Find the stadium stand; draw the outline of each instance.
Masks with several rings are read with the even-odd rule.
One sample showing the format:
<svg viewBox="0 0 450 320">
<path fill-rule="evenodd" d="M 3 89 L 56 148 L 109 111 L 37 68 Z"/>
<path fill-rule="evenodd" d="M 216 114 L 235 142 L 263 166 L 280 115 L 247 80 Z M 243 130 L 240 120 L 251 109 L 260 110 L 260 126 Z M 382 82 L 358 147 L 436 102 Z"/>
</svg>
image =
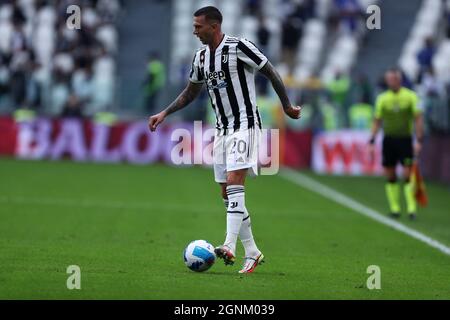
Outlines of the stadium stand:
<svg viewBox="0 0 450 320">
<path fill-rule="evenodd" d="M 397 62 L 406 75 L 405 84 L 419 92 L 427 119 L 427 129 L 442 132 L 450 132 L 449 107 L 450 57 L 450 0 L 433 0 L 411 1 L 407 9 L 402 3 L 380 0 L 230 0 L 225 2 L 214 0 L 173 0 L 165 8 L 162 1 L 152 1 L 141 6 L 147 10 L 170 11 L 170 15 L 157 17 L 153 24 L 143 23 L 147 16 L 135 3 L 129 4 L 128 9 L 118 0 L 9 0 L 0 2 L 0 112 L 7 113 L 24 108 L 51 115 L 91 116 L 100 111 L 113 111 L 140 117 L 145 110 L 141 81 L 145 78 L 145 56 L 153 52 L 158 54 L 166 66 L 168 83 L 164 87 L 155 108 L 168 102 L 185 84 L 186 76 L 193 53 L 201 44 L 192 34 L 192 13 L 202 6 L 217 5 L 224 15 L 223 29 L 226 33 L 251 39 L 269 57 L 285 80 L 294 101 L 311 107 L 311 112 L 305 112 L 302 127 L 324 130 L 340 129 L 358 123 L 357 128 L 367 128 L 367 118 L 371 117 L 375 94 L 384 87 L 377 81 L 383 70 Z M 366 27 L 366 7 L 377 3 L 384 11 L 383 26 L 390 30 L 395 22 L 395 11 L 408 9 L 408 19 L 404 18 L 398 28 L 410 32 L 393 36 L 369 31 Z M 257 77 L 257 86 L 261 99 L 260 103 L 273 111 L 261 112 L 271 118 L 264 122 L 280 126 L 277 100 L 264 78 Z M 67 7 L 73 4 L 82 6 L 82 29 L 75 31 L 66 28 Z M 209 102 L 204 93 L 196 103 L 195 112 L 182 112 L 174 117 L 173 121 L 203 119 L 209 117 L 203 112 L 196 112 Z M 147 28 L 151 28 L 168 18 L 167 33 L 154 35 L 149 42 Z M 386 41 L 396 39 L 396 43 L 384 50 L 378 41 L 380 37 Z M 170 45 L 164 45 L 165 37 L 170 35 Z M 131 34 L 128 38 L 119 39 L 119 34 Z M 298 126 L 287 119 L 285 125 Z M 351 119 L 355 114 L 365 119 Z M 128 18 L 134 21 L 118 23 Z M 145 30 L 136 29 L 145 24 Z"/>
<path fill-rule="evenodd" d="M 27 108 L 54 116 L 66 114 L 89 116 L 112 107 L 114 103 L 115 65 L 115 55 L 117 51 L 118 36 L 115 25 L 120 13 L 120 4 L 118 0 L 70 0 L 47 1 L 37 0 L 1 1 L 0 10 L 0 85 L 1 89 L 0 110 L 9 111 L 23 108 Z M 82 5 L 80 30 L 72 30 L 67 27 L 66 23 L 72 12 L 66 12 L 70 5 Z M 80 108 L 80 110 L 65 110 L 67 109 Z"/>
<path fill-rule="evenodd" d="M 450 11 L 450 1 L 446 0 L 444 1 L 424 0 L 420 9 L 417 14 L 415 21 L 408 38 L 403 47 L 403 51 L 399 59 L 399 64 L 405 72 L 413 81 L 415 85 L 414 87 L 420 95 L 425 113 L 427 128 L 430 131 L 445 132 L 450 132 L 449 92 L 450 74 L 450 39 L 446 33 L 448 26 L 448 14 Z"/>
</svg>

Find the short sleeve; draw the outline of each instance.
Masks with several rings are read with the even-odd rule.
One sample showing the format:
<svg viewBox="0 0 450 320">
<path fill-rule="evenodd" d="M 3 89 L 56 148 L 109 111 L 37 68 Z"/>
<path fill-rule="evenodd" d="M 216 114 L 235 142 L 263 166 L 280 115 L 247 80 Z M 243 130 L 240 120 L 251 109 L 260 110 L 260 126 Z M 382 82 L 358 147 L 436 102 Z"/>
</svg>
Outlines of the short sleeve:
<svg viewBox="0 0 450 320">
<path fill-rule="evenodd" d="M 245 39 L 241 39 L 237 46 L 237 57 L 242 61 L 251 67 L 255 69 L 259 70 L 266 64 L 268 60 L 266 56 L 251 42 Z"/>
<path fill-rule="evenodd" d="M 419 105 L 419 99 L 416 93 L 412 92 L 411 95 L 411 100 L 412 111 L 414 115 L 415 116 L 419 115 L 422 111 Z"/>
<path fill-rule="evenodd" d="M 374 115 L 375 119 L 381 119 L 383 115 L 383 96 L 380 95 L 376 100 L 375 109 L 375 113 Z"/>
<path fill-rule="evenodd" d="M 200 62 L 200 55 L 198 51 L 194 56 L 191 66 L 191 68 L 189 76 L 189 80 L 194 83 L 202 83 L 203 81 L 203 76 L 200 70 L 200 65 L 199 60 Z"/>
</svg>

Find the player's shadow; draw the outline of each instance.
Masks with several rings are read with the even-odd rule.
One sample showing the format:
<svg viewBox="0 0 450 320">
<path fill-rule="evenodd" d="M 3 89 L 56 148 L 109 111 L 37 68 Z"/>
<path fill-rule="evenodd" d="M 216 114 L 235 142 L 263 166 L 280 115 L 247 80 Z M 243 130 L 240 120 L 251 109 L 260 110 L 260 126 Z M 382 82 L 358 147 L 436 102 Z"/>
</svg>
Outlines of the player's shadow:
<svg viewBox="0 0 450 320">
<path fill-rule="evenodd" d="M 254 277 L 263 276 L 272 276 L 276 277 L 277 276 L 282 277 L 286 276 L 286 274 L 281 272 L 263 272 L 263 271 L 251 273 L 252 274 L 240 274 L 236 271 L 233 272 L 209 271 L 207 273 L 212 275 L 219 276 L 229 276 L 236 277 L 236 275 L 238 275 L 242 277 L 246 277 L 250 276 Z"/>
</svg>

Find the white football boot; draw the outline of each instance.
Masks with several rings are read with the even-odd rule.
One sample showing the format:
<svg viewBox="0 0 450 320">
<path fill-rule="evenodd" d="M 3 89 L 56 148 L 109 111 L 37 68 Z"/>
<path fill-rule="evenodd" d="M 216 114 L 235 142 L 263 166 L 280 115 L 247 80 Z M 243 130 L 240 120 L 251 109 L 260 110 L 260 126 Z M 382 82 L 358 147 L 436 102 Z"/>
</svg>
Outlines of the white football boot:
<svg viewBox="0 0 450 320">
<path fill-rule="evenodd" d="M 257 266 L 263 263 L 264 263 L 264 256 L 261 252 L 258 256 L 254 257 L 245 257 L 244 260 L 243 266 L 239 273 L 252 273 Z"/>
</svg>

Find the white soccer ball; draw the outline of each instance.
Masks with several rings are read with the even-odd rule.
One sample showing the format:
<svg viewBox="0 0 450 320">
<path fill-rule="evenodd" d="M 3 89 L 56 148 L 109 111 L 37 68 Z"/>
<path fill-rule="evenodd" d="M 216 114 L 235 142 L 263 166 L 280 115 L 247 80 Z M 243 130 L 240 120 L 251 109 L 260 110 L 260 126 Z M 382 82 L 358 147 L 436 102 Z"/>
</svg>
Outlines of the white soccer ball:
<svg viewBox="0 0 450 320">
<path fill-rule="evenodd" d="M 189 244 L 184 251 L 183 255 L 184 261 L 187 267 L 192 270 L 198 272 L 202 272 L 208 270 L 214 263 L 216 259 L 216 256 L 214 252 L 214 248 L 211 244 L 204 240 L 196 240 L 189 243 Z"/>
</svg>

